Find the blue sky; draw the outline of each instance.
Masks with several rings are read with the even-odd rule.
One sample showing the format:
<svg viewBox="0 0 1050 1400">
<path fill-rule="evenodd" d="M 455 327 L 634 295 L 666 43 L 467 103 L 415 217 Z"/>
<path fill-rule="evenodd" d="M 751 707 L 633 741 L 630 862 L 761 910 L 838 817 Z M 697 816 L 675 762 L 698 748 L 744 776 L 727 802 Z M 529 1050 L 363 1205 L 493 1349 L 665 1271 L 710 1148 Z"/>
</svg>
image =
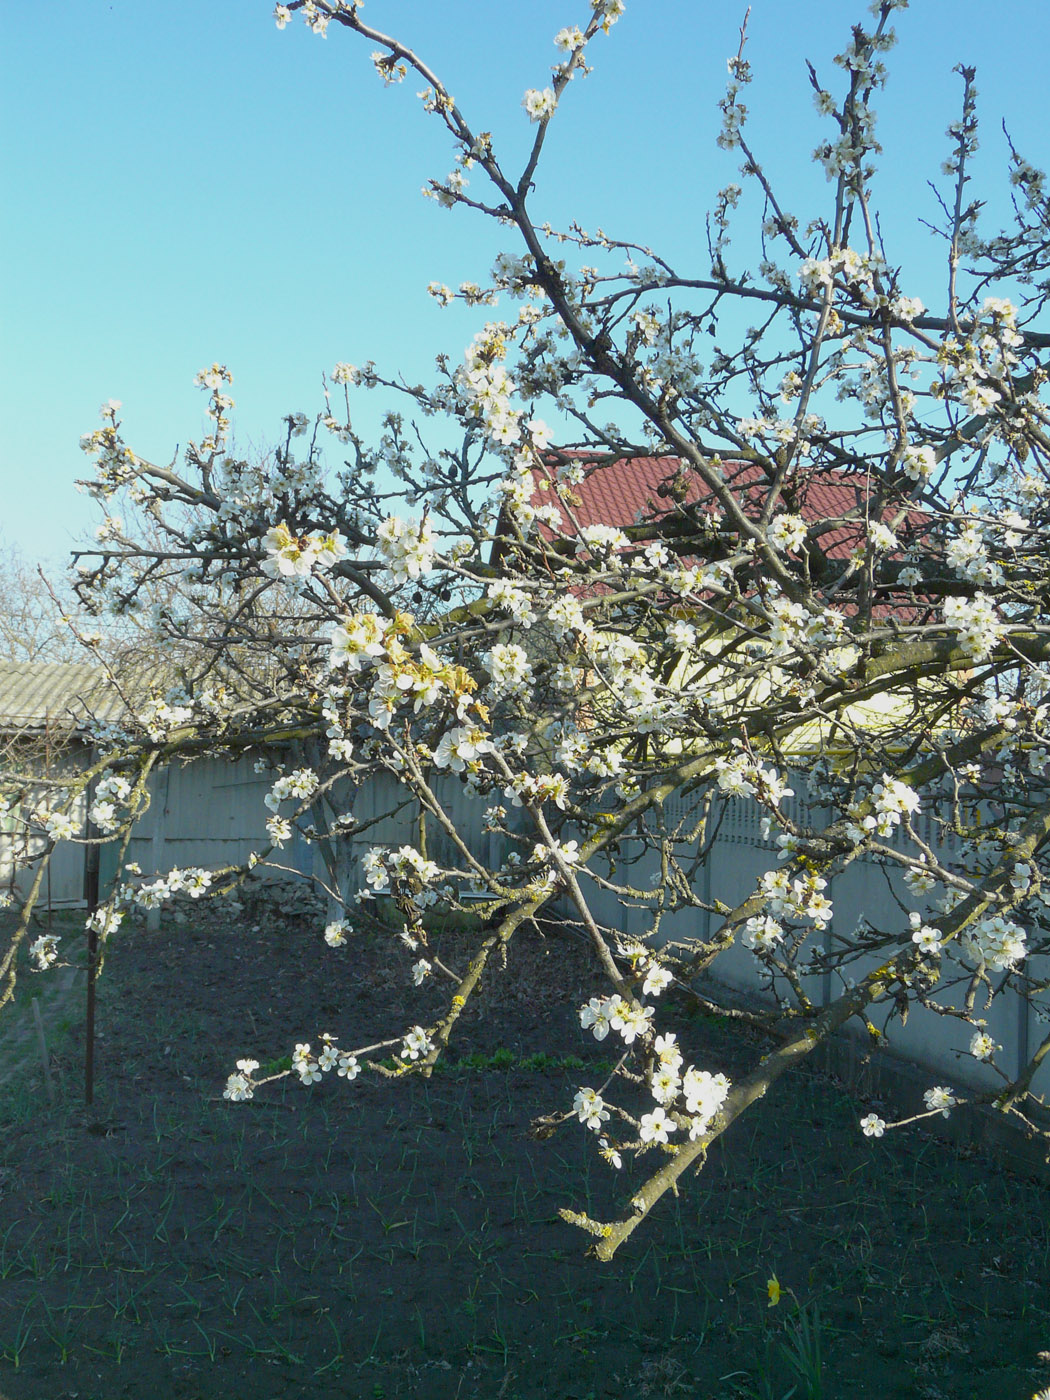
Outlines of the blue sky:
<svg viewBox="0 0 1050 1400">
<path fill-rule="evenodd" d="M 5 485 L 0 537 L 33 557 L 57 558 L 96 524 L 96 508 L 72 487 L 89 465 L 76 446 L 106 398 L 122 399 L 126 436 L 136 450 L 165 464 L 202 426 L 203 399 L 192 383 L 194 371 L 218 358 L 234 370 L 236 443 L 242 455 L 276 440 L 282 414 L 318 408 L 320 374 L 339 360 L 374 360 L 385 370 L 424 379 L 439 350 L 458 358 L 482 314 L 439 309 L 424 293 L 428 281 L 482 280 L 501 242 L 500 231 L 466 210 L 444 211 L 419 196 L 424 181 L 451 169 L 449 143 L 415 98 L 418 81 L 387 90 L 372 71 L 366 43 L 339 32 L 320 40 L 297 22 L 279 34 L 266 0 L 78 0 L 74 3 L 5 7 L 0 104 L 8 140 L 3 156 L 0 481 Z M 719 100 L 743 11 L 698 0 L 629 0 L 625 17 L 592 47 L 593 74 L 571 88 L 551 128 L 533 199 L 534 216 L 646 241 L 698 276 L 706 271 L 703 217 L 717 188 L 735 177 L 738 160 L 715 147 Z M 991 201 L 986 231 L 999 227 L 1006 192 L 1003 118 L 1021 150 L 1038 165 L 1046 152 L 1045 73 L 1050 24 L 1047 0 L 1016 0 L 995 10 L 983 0 L 915 0 L 898 18 L 890 83 L 878 102 L 885 153 L 880 197 L 890 254 L 915 276 L 909 289 L 935 308 L 943 283 L 941 250 L 919 221 L 936 215 L 927 184 L 948 152 L 943 130 L 958 111 L 957 62 L 977 63 L 983 136 L 975 190 Z M 533 132 L 519 106 L 524 88 L 546 85 L 558 27 L 586 20 L 587 0 L 530 0 L 522 6 L 467 0 L 368 0 L 368 20 L 412 44 L 441 76 L 476 128 L 491 131 L 504 168 L 513 171 Z M 826 128 L 813 108 L 803 61 L 812 58 L 826 86 L 839 88 L 831 60 L 864 10 L 845 0 L 752 0 L 748 53 L 755 70 L 749 138 L 802 222 L 824 209 L 826 182 L 809 155 Z M 377 409 L 365 403 L 359 421 L 374 421 Z"/>
</svg>

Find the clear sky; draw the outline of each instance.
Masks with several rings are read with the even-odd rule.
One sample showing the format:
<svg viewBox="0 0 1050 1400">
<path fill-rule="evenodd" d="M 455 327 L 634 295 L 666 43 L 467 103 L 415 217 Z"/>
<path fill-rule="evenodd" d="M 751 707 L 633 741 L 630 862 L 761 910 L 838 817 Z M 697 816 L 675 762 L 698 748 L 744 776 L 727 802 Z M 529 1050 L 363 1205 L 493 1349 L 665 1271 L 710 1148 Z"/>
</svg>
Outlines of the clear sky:
<svg viewBox="0 0 1050 1400">
<path fill-rule="evenodd" d="M 484 280 L 501 232 L 467 210 L 444 211 L 419 196 L 423 182 L 452 168 L 450 144 L 416 99 L 419 81 L 385 89 L 369 63 L 368 44 L 332 28 L 326 40 L 311 35 L 299 20 L 279 34 L 267 0 L 58 0 L 53 5 L 5 5 L 0 81 L 3 127 L 2 299 L 0 480 L 4 489 L 0 536 L 32 556 L 57 558 L 97 522 L 96 508 L 72 486 L 89 465 L 76 446 L 106 398 L 121 399 L 127 440 L 140 453 L 166 463 L 204 423 L 194 371 L 218 358 L 234 370 L 236 446 L 243 455 L 278 438 L 282 414 L 318 408 L 320 374 L 339 360 L 376 360 L 382 369 L 424 379 L 438 351 L 459 357 L 482 314 L 439 309 L 424 293 L 428 281 Z M 592 76 L 573 84 L 551 127 L 533 201 L 534 216 L 648 242 L 697 276 L 707 271 L 703 217 L 716 190 L 735 177 L 738 158 L 716 149 L 717 108 L 744 8 L 700 0 L 629 0 L 623 20 L 591 47 Z M 1038 166 L 1048 157 L 1045 57 L 1050 47 L 1048 0 L 914 0 L 898 17 L 890 83 L 878 102 L 885 153 L 880 195 L 890 256 L 915 272 L 910 290 L 935 309 L 943 284 L 940 249 L 920 221 L 937 213 L 929 187 L 949 149 L 943 130 L 958 112 L 959 61 L 977 64 L 983 136 L 976 191 L 991 200 L 986 233 L 1001 226 L 1006 195 L 1004 119 L 1018 147 Z M 504 168 L 512 173 L 533 132 L 520 106 L 523 90 L 548 83 L 555 31 L 588 15 L 587 1 L 368 0 L 367 19 L 413 45 L 445 82 L 476 129 L 491 131 Z M 809 155 L 827 128 L 813 108 L 804 63 L 812 58 L 826 87 L 842 88 L 831 60 L 864 10 L 847 0 L 752 0 L 747 51 L 755 70 L 749 138 L 803 223 L 824 208 L 825 181 Z"/>
</svg>

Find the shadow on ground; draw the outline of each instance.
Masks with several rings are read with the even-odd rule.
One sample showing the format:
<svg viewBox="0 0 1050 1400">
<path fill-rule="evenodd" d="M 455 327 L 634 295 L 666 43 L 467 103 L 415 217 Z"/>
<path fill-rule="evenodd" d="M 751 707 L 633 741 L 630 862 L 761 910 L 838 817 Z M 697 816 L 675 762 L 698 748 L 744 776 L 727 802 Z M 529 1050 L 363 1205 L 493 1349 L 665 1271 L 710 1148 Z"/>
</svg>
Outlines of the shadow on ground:
<svg viewBox="0 0 1050 1400">
<path fill-rule="evenodd" d="M 601 1217 L 622 1211 L 632 1186 L 597 1157 L 593 1138 L 573 1122 L 543 1143 L 526 1133 L 535 1115 L 569 1107 L 580 1084 L 597 1085 L 607 1069 L 600 1046 L 580 1032 L 573 1009 L 595 990 L 573 944 L 523 933 L 506 972 L 486 993 L 488 1021 L 468 1015 L 457 1063 L 429 1081 L 325 1080 L 308 1090 L 286 1079 L 239 1107 L 220 1097 L 235 1058 L 275 1059 L 327 1030 L 352 1046 L 428 1021 L 435 992 L 411 989 L 407 956 L 365 936 L 337 955 L 309 928 L 270 918 L 262 926 L 202 912 L 198 920 L 154 934 L 133 930 L 111 949 L 100 990 L 99 1091 L 91 1112 L 78 1103 L 81 1045 L 75 1031 L 57 1048 L 58 1102 L 49 1108 L 31 1061 L 0 1105 L 0 1389 L 5 1400 L 311 1400 L 315 1397 L 542 1400 L 653 1396 L 719 1398 L 806 1396 L 805 1368 L 821 1367 L 826 1397 L 1026 1400 L 1050 1378 L 1049 1235 L 1044 1192 L 1035 1184 L 917 1133 L 868 1142 L 857 1131 L 858 1110 L 830 1080 L 803 1073 L 733 1127 L 678 1199 L 666 1201 L 609 1266 L 585 1257 L 586 1238 L 557 1217 L 566 1204 Z M 735 1074 L 761 1050 L 721 1022 L 685 1017 L 677 1029 L 694 1062 Z M 768 1307 L 767 1280 L 775 1273 L 784 1292 L 779 1307 Z M 565 1005 L 548 1007 L 554 980 L 570 991 Z"/>
</svg>

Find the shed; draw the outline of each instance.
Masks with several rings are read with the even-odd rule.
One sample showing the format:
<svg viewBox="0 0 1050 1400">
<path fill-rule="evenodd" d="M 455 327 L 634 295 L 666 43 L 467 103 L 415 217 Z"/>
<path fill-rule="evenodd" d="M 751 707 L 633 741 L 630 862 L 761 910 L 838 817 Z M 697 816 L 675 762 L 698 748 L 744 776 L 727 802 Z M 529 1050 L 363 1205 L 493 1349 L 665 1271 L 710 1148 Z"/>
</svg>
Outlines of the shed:
<svg viewBox="0 0 1050 1400">
<path fill-rule="evenodd" d="M 124 702 L 105 669 L 88 663 L 49 663 L 0 661 L 0 761 L 4 775 L 25 778 L 18 800 L 0 815 L 0 886 L 13 893 L 25 883 L 28 871 L 14 868 L 24 829 L 23 817 L 45 804 L 50 782 L 91 761 L 93 724 L 117 721 L 125 710 Z M 85 847 L 74 842 L 61 842 L 48 868 L 41 902 L 53 908 L 78 906 L 84 904 Z M 30 839 L 28 854 L 44 849 L 41 841 Z M 84 801 L 78 805 L 81 824 L 87 819 Z"/>
</svg>

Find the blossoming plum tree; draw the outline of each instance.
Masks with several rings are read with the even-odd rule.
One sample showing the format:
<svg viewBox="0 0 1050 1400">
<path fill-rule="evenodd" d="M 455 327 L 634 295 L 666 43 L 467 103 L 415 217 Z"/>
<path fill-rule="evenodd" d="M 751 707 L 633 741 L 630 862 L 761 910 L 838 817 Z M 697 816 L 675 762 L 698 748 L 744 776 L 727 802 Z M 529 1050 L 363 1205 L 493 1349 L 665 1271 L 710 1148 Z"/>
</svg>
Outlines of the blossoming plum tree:
<svg viewBox="0 0 1050 1400">
<path fill-rule="evenodd" d="M 95 556 L 80 561 L 79 590 L 91 607 L 123 609 L 147 587 L 179 586 L 148 625 L 180 646 L 181 685 L 99 738 L 93 817 L 103 838 L 119 840 L 142 809 L 150 767 L 179 755 L 255 752 L 276 769 L 269 799 L 271 851 L 300 827 L 326 852 L 333 957 L 380 895 L 398 910 L 415 982 L 441 978 L 449 992 L 439 1020 L 395 1027 L 382 1046 L 350 1046 L 354 1029 L 295 1048 L 292 1071 L 307 1085 L 332 1072 L 427 1073 L 451 1041 L 465 1006 L 520 929 L 554 905 L 593 951 L 595 984 L 579 1025 L 616 1049 L 616 1071 L 543 1124 L 578 1123 L 611 1167 L 634 1173 L 623 1218 L 600 1222 L 566 1209 L 606 1260 L 747 1106 L 853 1017 L 886 1036 L 906 1013 L 958 1018 L 974 1028 L 969 1052 L 1000 1075 L 984 1100 L 1038 1128 L 1031 1086 L 1050 1036 L 1020 1066 L 999 1064 L 986 1007 L 1008 988 L 1043 994 L 1037 958 L 1050 950 L 1042 883 L 1049 834 L 1050 464 L 1043 315 L 1050 286 L 1050 206 L 1041 172 L 1013 153 L 1014 228 L 983 237 L 969 174 L 977 129 L 973 71 L 961 68 L 962 116 L 951 128 L 944 210 L 945 286 L 915 297 L 878 232 L 875 108 L 899 0 L 877 0 L 841 55 L 836 85 L 812 84 L 830 134 L 815 154 L 828 175 L 826 208 L 805 220 L 790 212 L 746 138 L 744 35 L 730 66 L 720 136 L 766 204 L 757 270 L 738 262 L 731 236 L 740 187 L 723 189 L 710 219 L 706 265 L 682 271 L 657 252 L 611 235 L 538 225 L 529 206 L 547 130 L 624 8 L 622 0 L 593 0 L 580 25 L 559 31 L 550 81 L 522 99 L 536 133 L 522 168 L 512 172 L 419 54 L 367 23 L 358 0 L 292 0 L 275 8 L 279 29 L 299 15 L 315 33 L 364 38 L 384 82 L 421 81 L 423 110 L 448 131 L 455 167 L 425 193 L 498 222 L 515 247 L 498 258 L 487 284 L 429 288 L 439 302 L 503 308 L 429 390 L 343 363 L 330 372 L 317 418 L 291 414 L 271 459 L 249 464 L 229 449 L 230 371 L 217 363 L 199 375 L 213 429 L 175 468 L 150 463 L 124 441 L 116 404 L 82 444 L 96 462 L 90 486 L 111 522 Z M 766 1009 L 727 1011 L 770 1038 L 749 1072 L 732 1083 L 660 1025 L 660 1007 L 676 994 L 721 1006 L 708 973 L 734 944 L 750 949 L 770 994 Z M 759 803 L 778 855 L 742 901 L 694 878 L 726 804 Z M 623 526 L 579 517 L 583 483 L 653 456 L 668 464 L 660 507 Z M 884 863 L 913 904 L 888 924 L 833 927 L 833 878 L 860 857 Z M 414 815 L 400 846 L 372 845 L 356 873 L 345 863 L 358 793 L 383 773 Z M 129 906 L 231 888 L 249 869 L 128 879 L 93 918 L 108 933 Z M 393 411 L 376 446 L 354 429 L 353 396 L 380 387 L 403 395 L 418 432 Z M 448 956 L 431 914 L 467 907 L 485 915 L 465 965 Z M 457 824 L 457 791 L 482 800 L 505 855 L 489 863 Z M 260 1091 L 257 1061 L 240 1060 L 225 1089 L 234 1102 Z M 704 913 L 704 936 L 668 942 L 662 930 L 688 908 Z M 429 450 L 424 425 L 436 415 L 454 422 L 462 447 Z M 926 1093 L 927 1115 L 944 1115 L 967 1096 L 941 1085 Z M 655 884 L 632 883 L 626 844 L 649 855 Z M 37 815 L 52 839 L 67 834 L 58 810 Z M 687 797 L 688 820 L 667 817 L 672 797 Z M 859 1128 L 880 1137 L 888 1124 L 868 1113 Z M 326 472 L 324 443 L 347 460 Z M 610 907 L 633 914 L 630 939 Z M 795 810 L 790 783 L 814 800 Z M 762 319 L 741 333 L 741 307 Z M 15 948 L 0 965 L 9 988 Z"/>
</svg>

